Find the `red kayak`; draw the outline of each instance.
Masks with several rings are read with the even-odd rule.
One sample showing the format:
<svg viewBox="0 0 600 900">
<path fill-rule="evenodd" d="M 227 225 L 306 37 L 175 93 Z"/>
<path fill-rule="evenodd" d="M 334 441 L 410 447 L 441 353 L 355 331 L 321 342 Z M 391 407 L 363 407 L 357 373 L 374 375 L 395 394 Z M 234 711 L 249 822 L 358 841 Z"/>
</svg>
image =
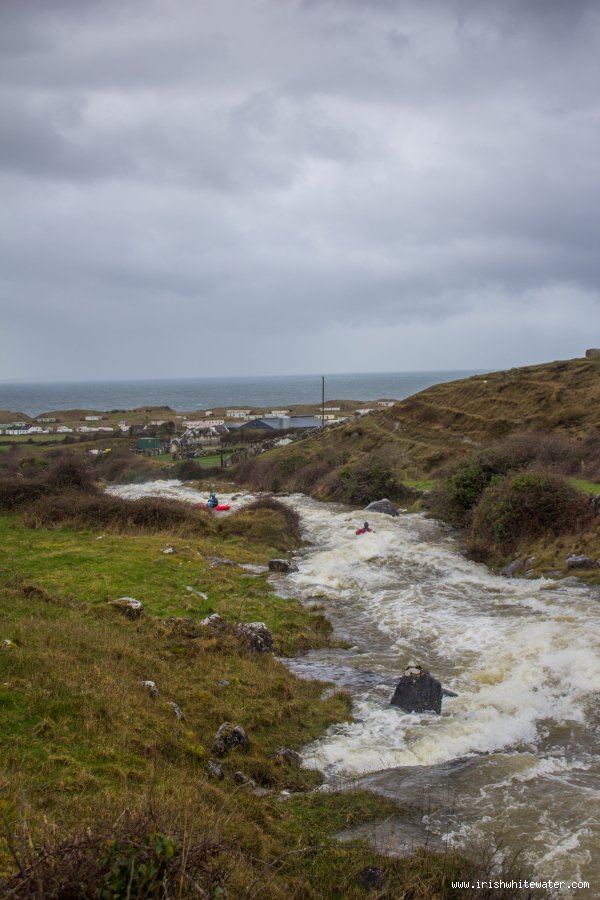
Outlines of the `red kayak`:
<svg viewBox="0 0 600 900">
<path fill-rule="evenodd" d="M 225 511 L 230 510 L 230 505 L 220 504 L 214 507 L 210 507 L 205 503 L 194 504 L 196 507 L 206 509 L 213 509 L 217 511 Z"/>
</svg>

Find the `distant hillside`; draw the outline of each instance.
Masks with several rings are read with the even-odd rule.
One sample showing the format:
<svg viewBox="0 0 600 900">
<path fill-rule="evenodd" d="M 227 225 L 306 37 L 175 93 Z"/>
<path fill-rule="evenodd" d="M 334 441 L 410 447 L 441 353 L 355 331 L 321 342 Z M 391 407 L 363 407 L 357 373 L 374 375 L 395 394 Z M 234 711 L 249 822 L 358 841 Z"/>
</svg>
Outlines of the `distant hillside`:
<svg viewBox="0 0 600 900">
<path fill-rule="evenodd" d="M 375 485 L 385 489 L 384 469 L 388 474 L 388 492 L 393 493 L 393 480 L 425 478 L 466 455 L 475 448 L 487 446 L 509 435 L 521 432 L 545 432 L 564 435 L 575 440 L 600 430 L 600 358 L 560 361 L 472 377 L 431 387 L 384 410 L 311 436 L 241 464 L 238 476 L 263 489 L 308 491 L 317 495 L 342 499 L 350 495 L 339 487 L 367 480 L 376 472 Z M 355 498 L 359 503 L 360 487 Z"/>
</svg>

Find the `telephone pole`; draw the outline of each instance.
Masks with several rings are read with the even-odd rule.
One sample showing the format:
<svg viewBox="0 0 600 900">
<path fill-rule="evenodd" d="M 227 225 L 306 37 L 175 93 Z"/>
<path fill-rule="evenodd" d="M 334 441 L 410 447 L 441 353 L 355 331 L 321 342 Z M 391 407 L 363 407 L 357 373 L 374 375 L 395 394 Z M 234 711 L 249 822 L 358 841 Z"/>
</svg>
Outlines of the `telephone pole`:
<svg viewBox="0 0 600 900">
<path fill-rule="evenodd" d="M 321 396 L 321 426 L 323 429 L 325 420 L 324 416 L 325 390 L 325 377 L 321 376 L 322 387 Z"/>
</svg>

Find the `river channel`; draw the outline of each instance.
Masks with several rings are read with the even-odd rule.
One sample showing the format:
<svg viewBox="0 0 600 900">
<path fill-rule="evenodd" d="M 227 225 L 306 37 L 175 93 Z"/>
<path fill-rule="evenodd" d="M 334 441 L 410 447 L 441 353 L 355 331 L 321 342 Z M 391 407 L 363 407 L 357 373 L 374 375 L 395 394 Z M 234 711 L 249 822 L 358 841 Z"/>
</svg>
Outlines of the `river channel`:
<svg viewBox="0 0 600 900">
<path fill-rule="evenodd" d="M 299 676 L 321 678 L 352 694 L 353 722 L 336 725 L 302 752 L 305 765 L 322 769 L 328 787 L 359 784 L 414 806 L 419 827 L 435 843 L 470 846 L 499 839 L 509 852 L 521 848 L 524 877 L 590 881 L 592 897 L 600 893 L 600 593 L 575 582 L 502 578 L 461 556 L 453 531 L 417 513 L 393 518 L 376 513 L 368 517 L 375 532 L 359 536 L 354 532 L 364 519 L 364 513 L 298 496 L 282 498 L 300 513 L 308 545 L 296 555 L 297 572 L 274 578 L 279 594 L 294 596 L 324 612 L 345 648 L 315 651 L 287 663 Z M 389 704 L 394 684 L 410 659 L 417 660 L 458 696 L 444 699 L 442 714 L 407 714 Z M 172 482 L 110 489 L 131 498 L 156 492 L 198 502 L 197 493 Z M 393 852 L 395 836 L 392 829 L 386 833 Z"/>
</svg>

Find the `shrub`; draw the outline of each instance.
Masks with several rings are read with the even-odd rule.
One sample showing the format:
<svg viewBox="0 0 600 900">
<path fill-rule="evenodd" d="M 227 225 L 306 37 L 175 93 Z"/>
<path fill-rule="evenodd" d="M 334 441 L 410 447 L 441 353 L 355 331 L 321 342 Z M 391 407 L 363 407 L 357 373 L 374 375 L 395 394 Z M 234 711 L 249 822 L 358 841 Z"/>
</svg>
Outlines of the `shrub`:
<svg viewBox="0 0 600 900">
<path fill-rule="evenodd" d="M 473 512 L 470 537 L 471 547 L 491 551 L 508 552 L 515 549 L 523 539 L 533 540 L 544 535 L 556 535 L 575 532 L 588 525 L 591 519 L 591 512 L 588 500 L 559 476 L 536 472 L 503 477 L 486 488 Z"/>
<path fill-rule="evenodd" d="M 0 510 L 5 511 L 11 511 L 17 509 L 22 506 L 38 500 L 49 492 L 47 485 L 42 481 L 36 479 L 8 477 L 10 478 L 0 478 Z"/>
<path fill-rule="evenodd" d="M 147 498 L 131 501 L 103 494 L 88 494 L 76 491 L 66 491 L 59 494 L 42 495 L 23 509 L 22 518 L 26 526 L 34 528 L 67 526 L 118 531 L 146 531 L 155 532 L 170 531 L 207 533 L 211 527 L 211 518 L 207 512 L 176 501 L 159 498 Z"/>
<path fill-rule="evenodd" d="M 52 490 L 65 490 L 74 489 L 82 491 L 92 492 L 96 490 L 95 479 L 93 471 L 81 457 L 71 454 L 65 454 L 56 458 L 51 465 L 45 477 L 46 484 Z"/>
<path fill-rule="evenodd" d="M 219 521 L 218 528 L 220 534 L 226 537 L 243 536 L 248 540 L 266 544 L 281 550 L 286 550 L 297 546 L 301 541 L 300 517 L 294 510 L 272 497 L 264 497 L 256 500 L 244 507 L 238 512 Z"/>
<path fill-rule="evenodd" d="M 430 500 L 430 508 L 434 514 L 452 524 L 461 526 L 468 523 L 471 512 L 478 502 L 483 492 L 496 477 L 506 474 L 515 466 L 515 461 L 507 454 L 500 451 L 487 451 L 463 463 L 433 491 Z"/>
</svg>

